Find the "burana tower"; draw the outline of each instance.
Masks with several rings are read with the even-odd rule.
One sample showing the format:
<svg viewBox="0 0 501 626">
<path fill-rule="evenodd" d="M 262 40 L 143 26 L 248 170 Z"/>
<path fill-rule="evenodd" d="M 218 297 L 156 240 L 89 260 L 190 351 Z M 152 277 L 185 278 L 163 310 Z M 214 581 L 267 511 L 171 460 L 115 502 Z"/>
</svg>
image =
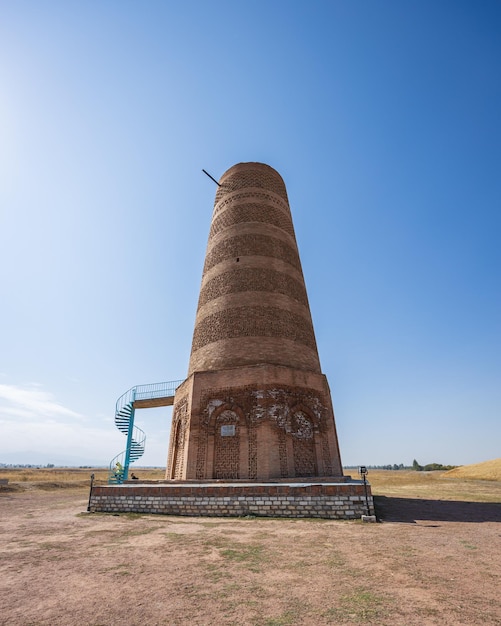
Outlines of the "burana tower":
<svg viewBox="0 0 501 626">
<path fill-rule="evenodd" d="M 342 471 L 329 386 L 321 370 L 315 337 L 285 185 L 280 175 L 269 166 L 259 163 L 240 163 L 230 168 L 220 179 L 216 195 L 204 266 L 187 380 L 176 389 L 166 478 L 192 480 L 223 479 L 254 479 L 261 480 L 306 477 L 342 477 Z"/>
<path fill-rule="evenodd" d="M 117 400 L 115 422 L 127 438 L 127 449 L 111 461 L 109 485 L 90 486 L 89 511 L 155 513 L 170 515 L 308 517 L 375 520 L 373 499 L 368 482 L 343 476 L 330 393 L 326 377 L 322 374 L 300 261 L 284 181 L 274 169 L 261 163 L 241 163 L 230 168 L 220 179 L 214 205 L 196 317 L 188 375 L 185 381 L 134 386 Z M 127 480 L 128 465 L 144 451 L 144 434 L 133 425 L 135 409 L 174 404 L 166 481 Z"/>
</svg>

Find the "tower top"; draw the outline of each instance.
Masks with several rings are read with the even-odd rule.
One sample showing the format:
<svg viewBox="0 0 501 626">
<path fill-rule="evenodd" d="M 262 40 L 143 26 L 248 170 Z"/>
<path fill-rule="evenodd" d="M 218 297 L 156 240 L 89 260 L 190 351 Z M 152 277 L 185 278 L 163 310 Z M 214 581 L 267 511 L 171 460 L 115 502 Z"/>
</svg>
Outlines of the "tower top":
<svg viewBox="0 0 501 626">
<path fill-rule="evenodd" d="M 189 375 L 196 371 L 218 370 L 233 367 L 264 364 L 282 365 L 320 373 L 320 366 L 309 307 L 285 185 L 281 176 L 271 166 L 261 163 L 250 162 L 233 165 L 221 177 L 217 189 L 204 267 L 189 368 Z"/>
<path fill-rule="evenodd" d="M 222 175 L 219 181 L 219 187 L 216 196 L 216 205 L 220 198 L 239 189 L 244 188 L 266 189 L 282 197 L 288 203 L 287 195 L 284 181 L 278 172 L 273 168 L 267 164 L 256 162 L 242 162 L 231 167 Z"/>
</svg>

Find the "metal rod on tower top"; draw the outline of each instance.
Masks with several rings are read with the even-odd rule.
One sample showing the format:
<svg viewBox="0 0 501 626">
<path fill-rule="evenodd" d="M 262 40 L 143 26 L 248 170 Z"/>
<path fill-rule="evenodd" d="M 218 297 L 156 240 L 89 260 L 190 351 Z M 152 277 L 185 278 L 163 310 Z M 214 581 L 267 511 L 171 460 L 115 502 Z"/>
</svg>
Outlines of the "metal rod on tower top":
<svg viewBox="0 0 501 626">
<path fill-rule="evenodd" d="M 216 179 L 211 176 L 205 169 L 202 169 L 202 172 L 206 174 L 209 178 L 219 186 L 221 186 Z"/>
</svg>

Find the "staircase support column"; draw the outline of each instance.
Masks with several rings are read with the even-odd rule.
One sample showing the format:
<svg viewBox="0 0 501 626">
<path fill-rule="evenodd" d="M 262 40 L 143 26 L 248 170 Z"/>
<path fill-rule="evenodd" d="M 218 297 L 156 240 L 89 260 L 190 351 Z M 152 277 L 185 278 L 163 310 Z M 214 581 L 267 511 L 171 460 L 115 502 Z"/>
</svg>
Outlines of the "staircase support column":
<svg viewBox="0 0 501 626">
<path fill-rule="evenodd" d="M 134 420 L 134 416 L 135 412 L 134 405 L 136 391 L 135 388 L 132 392 L 131 403 L 131 410 L 129 422 L 129 426 L 127 436 L 127 441 L 125 455 L 124 465 L 123 480 L 128 480 L 128 475 L 130 460 L 131 449 L 133 438 Z"/>
</svg>

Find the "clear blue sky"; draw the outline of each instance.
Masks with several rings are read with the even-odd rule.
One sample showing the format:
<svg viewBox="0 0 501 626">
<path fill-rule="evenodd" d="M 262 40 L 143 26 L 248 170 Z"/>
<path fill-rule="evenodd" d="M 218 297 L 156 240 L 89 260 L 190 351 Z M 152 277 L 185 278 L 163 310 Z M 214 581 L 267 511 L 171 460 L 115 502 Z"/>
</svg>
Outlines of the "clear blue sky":
<svg viewBox="0 0 501 626">
<path fill-rule="evenodd" d="M 323 369 L 331 385 L 343 463 L 473 463 L 501 456 L 501 2 L 452 0 L 266 1 L 101 2 L 5 0 L 0 3 L 0 415 L 0 462 L 104 464 L 124 448 L 125 438 L 114 428 L 113 415 L 116 398 L 133 385 L 185 377 L 216 185 L 200 172 L 203 167 L 217 178 L 237 161 L 262 161 L 278 169 L 287 185 Z M 142 464 L 165 465 L 171 409 L 138 411 L 137 418 L 149 437 Z"/>
</svg>

